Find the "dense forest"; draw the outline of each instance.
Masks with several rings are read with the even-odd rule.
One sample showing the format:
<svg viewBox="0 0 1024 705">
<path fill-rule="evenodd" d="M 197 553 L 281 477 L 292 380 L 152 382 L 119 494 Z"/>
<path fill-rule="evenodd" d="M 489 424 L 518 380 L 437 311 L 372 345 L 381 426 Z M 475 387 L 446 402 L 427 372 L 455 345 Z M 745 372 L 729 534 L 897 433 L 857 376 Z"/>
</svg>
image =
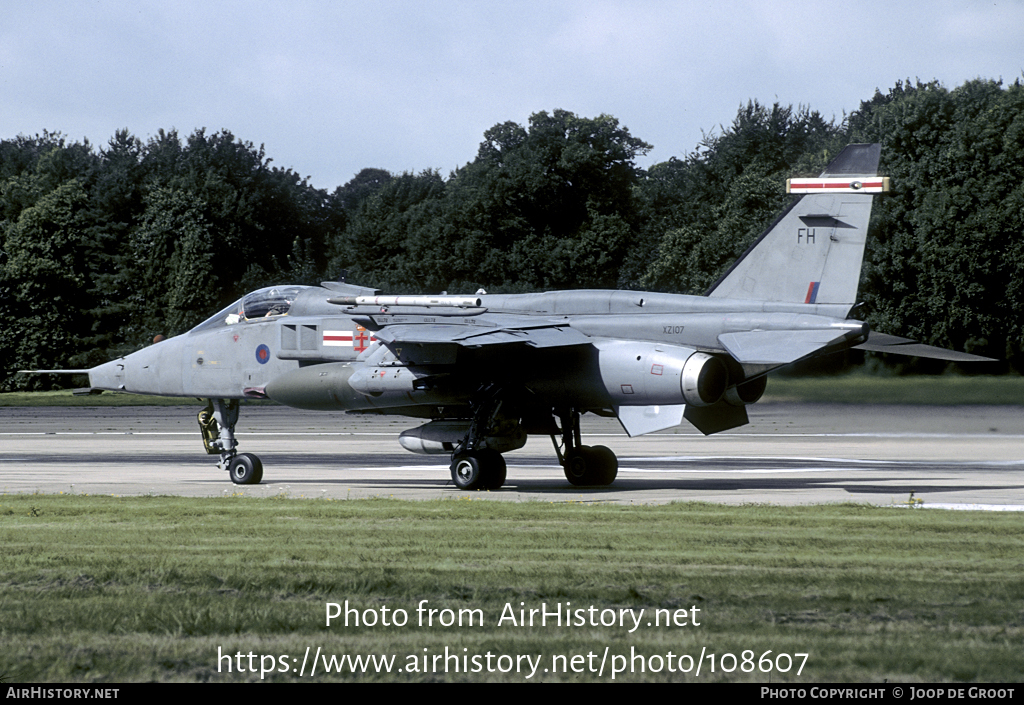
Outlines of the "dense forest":
<svg viewBox="0 0 1024 705">
<path fill-rule="evenodd" d="M 1024 332 L 1018 310 L 1024 301 L 1024 85 L 978 79 L 950 90 L 937 83 L 903 82 L 875 95 L 842 121 L 829 121 L 813 110 L 752 102 L 741 108 L 731 124 L 707 134 L 691 154 L 642 169 L 635 162 L 652 148 L 611 116 L 581 117 L 562 110 L 535 113 L 525 126 L 508 121 L 485 131 L 476 159 L 446 176 L 435 171 L 395 174 L 369 167 L 332 193 L 316 188 L 290 170 L 274 167 L 263 150 L 226 132 L 160 133 L 145 142 L 121 130 L 103 148 L 71 141 L 57 132 L 0 140 L 0 390 L 53 384 L 52 380 L 13 375 L 20 368 L 87 367 L 146 345 L 157 334 L 180 334 L 249 289 L 286 282 L 314 284 L 347 271 L 348 280 L 394 292 L 513 292 L 598 286 L 701 294 L 786 205 L 785 178 L 816 175 L 847 143 L 882 142 L 882 172 L 892 178 L 893 192 L 876 201 L 860 293 L 865 305 L 856 312 L 878 330 L 1006 360 L 999 370 L 1024 371 Z"/>
</svg>

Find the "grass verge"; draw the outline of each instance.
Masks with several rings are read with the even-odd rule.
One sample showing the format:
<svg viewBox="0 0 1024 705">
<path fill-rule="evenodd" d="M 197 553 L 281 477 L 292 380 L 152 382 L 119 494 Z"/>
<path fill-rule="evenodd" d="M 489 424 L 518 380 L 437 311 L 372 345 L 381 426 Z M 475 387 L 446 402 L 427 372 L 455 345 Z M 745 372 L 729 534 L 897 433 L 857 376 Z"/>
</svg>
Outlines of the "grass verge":
<svg viewBox="0 0 1024 705">
<path fill-rule="evenodd" d="M 4 545 L 0 599 L 1 671 L 17 681 L 135 681 L 310 680 L 296 673 L 306 659 L 362 655 L 392 658 L 391 673 L 377 673 L 387 660 L 326 674 L 321 660 L 314 680 L 435 681 L 610 681 L 612 664 L 632 668 L 615 676 L 618 681 L 1016 681 L 1024 669 L 1024 587 L 1020 549 L 1024 532 L 1018 514 L 893 509 L 856 505 L 793 507 L 681 504 L 662 506 L 578 505 L 449 500 L 410 503 L 383 499 L 341 501 L 264 498 L 93 497 L 72 495 L 4 495 L 0 497 L 0 545 Z M 582 610 L 582 624 L 521 625 L 520 610 Z M 346 603 L 376 625 L 325 624 L 326 604 Z M 433 626 L 420 626 L 417 606 L 436 611 Z M 394 621 L 404 609 L 409 623 L 383 627 L 384 607 Z M 529 663 L 514 656 L 540 659 L 531 679 Z M 444 625 L 459 616 L 483 622 Z M 654 627 L 653 617 L 677 622 Z M 699 677 L 694 663 L 705 650 Z"/>
</svg>

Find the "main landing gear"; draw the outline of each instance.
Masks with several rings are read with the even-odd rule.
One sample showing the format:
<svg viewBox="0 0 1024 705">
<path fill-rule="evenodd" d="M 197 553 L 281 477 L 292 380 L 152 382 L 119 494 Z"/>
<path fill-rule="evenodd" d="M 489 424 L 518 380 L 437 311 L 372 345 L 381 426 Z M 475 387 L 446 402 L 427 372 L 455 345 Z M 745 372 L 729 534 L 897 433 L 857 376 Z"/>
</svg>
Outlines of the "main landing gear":
<svg viewBox="0 0 1024 705">
<path fill-rule="evenodd" d="M 575 409 L 569 409 L 560 414 L 561 420 L 562 441 L 560 446 L 556 435 L 551 436 L 560 463 L 563 467 L 566 478 L 571 484 L 579 486 L 612 484 L 616 478 L 618 469 L 618 462 L 614 452 L 604 446 L 586 446 L 581 444 L 580 421 L 580 412 Z"/>
<path fill-rule="evenodd" d="M 500 453 L 494 449 L 485 447 L 485 438 L 499 423 L 502 402 L 499 398 L 499 389 L 493 386 L 482 391 L 484 400 L 477 409 L 466 436 L 453 453 L 450 467 L 452 482 L 461 490 L 497 490 L 504 484 L 507 476 L 506 462 Z"/>
<path fill-rule="evenodd" d="M 258 457 L 250 453 L 236 453 L 237 442 L 234 436 L 234 430 L 239 414 L 239 400 L 210 399 L 206 408 L 198 413 L 198 422 L 203 438 L 204 446 L 208 454 L 219 454 L 220 458 L 218 469 L 227 470 L 232 481 L 236 484 L 259 484 L 263 474 L 262 463 Z"/>
<path fill-rule="evenodd" d="M 486 445 L 493 440 L 501 405 L 496 394 L 492 394 L 478 407 L 466 436 L 453 453 L 450 468 L 453 483 L 461 490 L 492 490 L 502 487 L 507 475 L 506 463 L 500 452 Z M 563 466 L 566 479 L 575 486 L 602 486 L 612 484 L 617 477 L 618 462 L 614 453 L 607 446 L 582 446 L 580 427 L 580 410 L 572 408 L 558 411 L 561 428 L 553 428 L 561 433 L 561 440 L 556 434 L 551 436 L 559 462 Z M 509 450 L 523 446 L 519 443 L 505 447 Z"/>
</svg>

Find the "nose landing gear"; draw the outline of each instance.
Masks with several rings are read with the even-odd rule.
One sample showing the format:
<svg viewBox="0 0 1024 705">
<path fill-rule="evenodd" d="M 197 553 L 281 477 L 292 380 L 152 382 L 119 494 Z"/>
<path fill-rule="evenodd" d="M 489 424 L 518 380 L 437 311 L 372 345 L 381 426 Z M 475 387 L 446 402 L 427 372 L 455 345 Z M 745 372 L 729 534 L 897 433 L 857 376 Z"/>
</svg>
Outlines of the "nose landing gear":
<svg viewBox="0 0 1024 705">
<path fill-rule="evenodd" d="M 262 463 L 258 457 L 250 453 L 237 453 L 237 442 L 234 435 L 234 430 L 239 414 L 239 401 L 234 399 L 210 399 L 206 407 L 198 415 L 198 422 L 203 439 L 204 446 L 208 454 L 219 454 L 220 458 L 218 469 L 227 470 L 233 483 L 243 485 L 260 483 L 263 475 Z"/>
</svg>

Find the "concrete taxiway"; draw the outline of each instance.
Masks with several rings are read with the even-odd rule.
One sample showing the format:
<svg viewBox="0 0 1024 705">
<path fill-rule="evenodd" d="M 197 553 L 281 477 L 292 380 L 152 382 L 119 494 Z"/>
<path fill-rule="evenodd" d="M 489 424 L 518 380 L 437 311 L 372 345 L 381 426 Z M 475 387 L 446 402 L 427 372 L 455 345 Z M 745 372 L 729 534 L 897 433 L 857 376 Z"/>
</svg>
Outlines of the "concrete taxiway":
<svg viewBox="0 0 1024 705">
<path fill-rule="evenodd" d="M 446 456 L 417 456 L 401 449 L 396 440 L 401 431 L 419 424 L 417 420 L 306 412 L 272 406 L 244 407 L 237 431 L 241 450 L 258 454 L 264 463 L 264 482 L 256 486 L 234 486 L 203 450 L 195 420 L 198 407 L 0 408 L 0 492 L 209 496 L 243 492 L 251 497 L 284 494 L 296 497 L 357 498 L 375 496 L 415 499 L 470 497 L 517 501 L 660 503 L 672 501 L 795 504 L 854 502 L 884 505 L 905 503 L 912 493 L 928 507 L 944 506 L 1015 510 L 1024 509 L 1024 408 L 1003 406 L 940 407 L 765 403 L 750 408 L 751 425 L 706 438 L 688 426 L 631 440 L 613 419 L 583 417 L 584 443 L 609 446 L 619 457 L 619 477 L 611 488 L 575 488 L 565 480 L 548 438 L 532 437 L 525 448 L 506 455 L 509 477 L 501 491 L 462 493 L 451 484 Z"/>
</svg>

